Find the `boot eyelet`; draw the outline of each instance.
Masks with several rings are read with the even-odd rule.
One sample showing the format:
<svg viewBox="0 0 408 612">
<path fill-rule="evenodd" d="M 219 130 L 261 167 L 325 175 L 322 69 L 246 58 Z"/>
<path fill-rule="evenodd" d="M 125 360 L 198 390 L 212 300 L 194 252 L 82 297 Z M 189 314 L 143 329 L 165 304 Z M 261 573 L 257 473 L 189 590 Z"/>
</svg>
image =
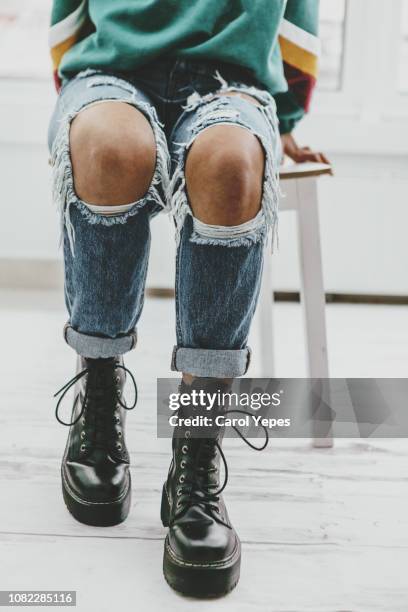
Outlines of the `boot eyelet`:
<svg viewBox="0 0 408 612">
<path fill-rule="evenodd" d="M 183 445 L 181 450 L 183 454 L 186 454 L 188 451 L 188 447 L 187 445 Z"/>
<path fill-rule="evenodd" d="M 184 469 L 186 465 L 186 461 L 183 459 L 180 463 L 181 470 L 182 469 Z"/>
<path fill-rule="evenodd" d="M 86 445 L 84 444 L 82 444 L 80 448 L 81 452 L 85 452 L 86 448 Z"/>
<path fill-rule="evenodd" d="M 85 435 L 85 431 L 81 431 L 80 437 L 82 438 L 80 439 L 84 439 L 86 434 Z"/>
<path fill-rule="evenodd" d="M 122 438 L 122 431 L 118 431 L 117 434 L 118 437 L 121 438 Z"/>
<path fill-rule="evenodd" d="M 191 437 L 191 433 L 190 430 L 186 430 L 185 434 L 185 438 L 188 439 Z"/>
<path fill-rule="evenodd" d="M 120 383 L 120 376 L 116 376 L 115 381 L 117 382 L 115 383 Z"/>
<path fill-rule="evenodd" d="M 117 443 L 116 446 L 117 450 L 121 451 L 122 449 L 122 445 L 121 443 Z"/>
<path fill-rule="evenodd" d="M 178 502 L 177 500 L 176 508 L 180 508 L 182 504 L 180 500 Z"/>
<path fill-rule="evenodd" d="M 81 423 L 84 427 L 86 422 L 85 421 L 85 417 L 82 417 L 81 419 Z"/>
<path fill-rule="evenodd" d="M 176 492 L 176 494 L 178 497 L 182 495 L 182 489 L 180 488 L 178 488 Z"/>
<path fill-rule="evenodd" d="M 117 395 L 119 398 L 122 394 L 121 390 L 119 388 L 117 391 Z"/>
<path fill-rule="evenodd" d="M 185 475 L 183 474 L 181 474 L 179 478 L 179 481 L 181 484 L 184 483 L 185 479 Z"/>
</svg>

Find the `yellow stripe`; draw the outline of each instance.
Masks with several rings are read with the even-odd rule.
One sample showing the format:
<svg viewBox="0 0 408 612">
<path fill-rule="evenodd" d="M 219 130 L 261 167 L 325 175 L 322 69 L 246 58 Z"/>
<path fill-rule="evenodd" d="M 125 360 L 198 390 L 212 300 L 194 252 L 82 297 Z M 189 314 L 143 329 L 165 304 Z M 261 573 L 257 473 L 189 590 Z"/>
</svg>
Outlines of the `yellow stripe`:
<svg viewBox="0 0 408 612">
<path fill-rule="evenodd" d="M 307 74 L 317 78 L 318 72 L 318 57 L 310 52 L 298 46 L 282 36 L 279 36 L 279 40 L 282 57 L 285 62 Z"/>
<path fill-rule="evenodd" d="M 58 67 L 64 54 L 75 44 L 78 38 L 78 34 L 76 33 L 67 39 L 51 49 L 51 55 L 53 64 L 55 71 Z"/>
</svg>

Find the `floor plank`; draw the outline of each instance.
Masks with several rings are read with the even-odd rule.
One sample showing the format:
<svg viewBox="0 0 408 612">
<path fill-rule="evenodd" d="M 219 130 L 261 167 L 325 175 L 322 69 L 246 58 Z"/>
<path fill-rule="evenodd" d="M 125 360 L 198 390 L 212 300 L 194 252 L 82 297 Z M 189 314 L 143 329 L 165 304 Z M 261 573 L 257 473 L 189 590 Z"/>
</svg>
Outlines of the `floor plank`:
<svg viewBox="0 0 408 612">
<path fill-rule="evenodd" d="M 133 496 L 131 514 L 123 525 L 107 529 L 86 527 L 74 521 L 67 513 L 60 495 L 59 463 L 67 432 L 55 422 L 53 393 L 73 374 L 74 356 L 61 340 L 61 326 L 65 316 L 59 294 L 0 291 L 0 336 L 3 340 L 0 386 L 0 477 L 3 486 L 0 507 L 0 575 L 3 589 L 74 589 L 78 591 L 78 610 L 86 612 L 113 610 L 195 610 L 297 612 L 363 611 L 406 612 L 408 605 L 406 571 L 408 556 L 408 448 L 405 440 L 339 440 L 333 450 L 314 450 L 303 440 L 275 440 L 263 454 L 253 452 L 237 440 L 226 440 L 225 446 L 231 472 L 226 498 L 235 525 L 243 541 L 242 578 L 238 588 L 229 597 L 213 602 L 198 602 L 180 598 L 166 586 L 161 571 L 164 530 L 159 521 L 160 493 L 169 462 L 169 440 L 156 440 L 155 421 L 155 376 L 168 376 L 168 358 L 173 339 L 174 306 L 172 300 L 148 300 L 140 331 L 140 346 L 126 359 L 140 383 L 140 400 L 137 409 L 129 415 L 127 439 L 132 461 Z M 332 375 L 405 376 L 408 359 L 408 328 L 405 308 L 333 305 L 327 306 Z M 301 376 L 304 372 L 300 309 L 294 304 L 277 304 L 277 325 L 278 371 L 280 376 Z M 257 363 L 256 350 L 252 374 L 256 375 Z"/>
</svg>

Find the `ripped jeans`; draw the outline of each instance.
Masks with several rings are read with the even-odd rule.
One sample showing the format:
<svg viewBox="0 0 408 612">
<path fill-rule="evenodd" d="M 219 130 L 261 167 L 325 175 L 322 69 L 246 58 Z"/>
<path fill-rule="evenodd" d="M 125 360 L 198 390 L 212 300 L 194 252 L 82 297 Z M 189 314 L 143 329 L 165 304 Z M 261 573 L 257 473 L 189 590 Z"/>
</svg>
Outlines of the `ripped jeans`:
<svg viewBox="0 0 408 612">
<path fill-rule="evenodd" d="M 150 219 L 163 210 L 173 216 L 178 249 L 175 281 L 177 340 L 172 356 L 172 370 L 208 377 L 236 377 L 246 373 L 251 358 L 247 339 L 260 288 L 264 246 L 269 232 L 274 236 L 276 230 L 278 202 L 278 166 L 282 156 L 275 103 L 271 95 L 258 88 L 237 68 L 179 60 L 158 61 L 137 71 L 135 75 L 103 74 L 97 71 L 87 71 L 64 83 L 49 128 L 49 143 L 53 168 L 53 194 L 60 211 L 65 267 L 65 299 L 70 319 L 64 329 L 65 341 L 80 355 L 91 359 L 122 355 L 136 346 L 136 326 L 142 311 L 150 242 Z M 107 217 L 76 196 L 71 162 L 69 136 L 71 121 L 84 108 L 108 100 L 122 101 L 134 106 L 145 115 L 152 127 L 156 143 L 156 169 L 148 192 L 142 199 Z M 238 226 L 209 226 L 194 217 L 187 197 L 184 172 L 187 153 L 198 134 L 215 124 L 232 124 L 241 126 L 257 136 L 264 149 L 265 161 L 262 206 L 255 218 Z M 247 93 L 258 101 L 259 107 L 243 97 L 222 95 L 230 91 Z"/>
</svg>

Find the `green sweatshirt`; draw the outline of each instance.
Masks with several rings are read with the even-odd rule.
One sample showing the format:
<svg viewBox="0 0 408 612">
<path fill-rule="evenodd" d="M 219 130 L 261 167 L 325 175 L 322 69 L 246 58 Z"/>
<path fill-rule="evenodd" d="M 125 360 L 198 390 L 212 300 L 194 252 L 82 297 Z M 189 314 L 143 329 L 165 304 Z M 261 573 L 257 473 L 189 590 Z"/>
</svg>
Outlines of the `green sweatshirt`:
<svg viewBox="0 0 408 612">
<path fill-rule="evenodd" d="M 317 71 L 318 41 L 317 36 L 318 14 L 318 0 L 54 0 L 53 4 L 50 43 L 57 83 L 63 78 L 68 78 L 87 68 L 115 70 L 129 72 L 159 56 L 228 62 L 242 66 L 251 72 L 256 78 L 276 98 L 282 133 L 290 131 L 307 110 Z"/>
</svg>

